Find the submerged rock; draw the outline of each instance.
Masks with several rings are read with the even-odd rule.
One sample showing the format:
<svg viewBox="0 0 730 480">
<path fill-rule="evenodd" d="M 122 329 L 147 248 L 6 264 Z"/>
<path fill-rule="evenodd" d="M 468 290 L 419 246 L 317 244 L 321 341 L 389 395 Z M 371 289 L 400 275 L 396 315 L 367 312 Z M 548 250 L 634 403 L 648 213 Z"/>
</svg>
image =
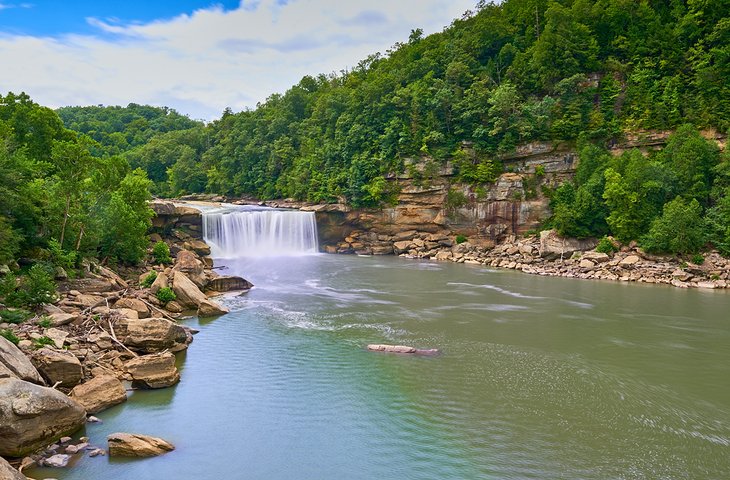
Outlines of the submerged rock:
<svg viewBox="0 0 730 480">
<path fill-rule="evenodd" d="M 108 443 L 108 452 L 110 456 L 144 457 L 157 456 L 168 452 L 174 450 L 174 445 L 160 438 L 140 434 L 120 433 L 113 433 L 107 437 Z"/>
<path fill-rule="evenodd" d="M 71 434 L 85 424 L 86 413 L 82 405 L 58 391 L 47 387 L 43 387 L 15 378 L 0 379 L 0 455 L 14 457 L 18 457 L 42 447 L 64 436 Z"/>
</svg>

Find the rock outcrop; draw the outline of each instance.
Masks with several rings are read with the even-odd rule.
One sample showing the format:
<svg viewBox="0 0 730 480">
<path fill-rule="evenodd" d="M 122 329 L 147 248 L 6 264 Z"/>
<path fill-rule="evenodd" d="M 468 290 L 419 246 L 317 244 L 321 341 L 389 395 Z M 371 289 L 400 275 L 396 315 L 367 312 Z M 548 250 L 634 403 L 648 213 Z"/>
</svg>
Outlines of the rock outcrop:
<svg viewBox="0 0 730 480">
<path fill-rule="evenodd" d="M 107 436 L 108 444 L 108 451 L 110 456 L 141 457 L 145 457 L 158 456 L 171 451 L 175 448 L 172 444 L 160 438 L 140 434 L 120 433 L 115 433 Z"/>
<path fill-rule="evenodd" d="M 42 447 L 66 435 L 70 435 L 84 425 L 86 416 L 84 407 L 59 391 L 14 378 L 0 379 L 0 456 L 18 457 Z"/>
<path fill-rule="evenodd" d="M 81 363 L 73 353 L 66 351 L 62 351 L 46 348 L 42 348 L 34 353 L 32 357 L 32 362 L 48 384 L 52 386 L 57 384 L 62 387 L 72 388 L 82 380 L 83 372 Z"/>
<path fill-rule="evenodd" d="M 0 335 L 0 378 L 16 378 L 38 384 L 44 383 L 39 373 L 31 362 L 21 350 L 5 338 Z"/>
<path fill-rule="evenodd" d="M 179 382 L 180 376 L 175 364 L 175 355 L 169 352 L 147 355 L 130 360 L 125 363 L 125 370 L 131 375 L 132 381 L 132 386 L 136 388 L 146 388 L 153 389 L 169 387 Z"/>
<path fill-rule="evenodd" d="M 175 271 L 173 275 L 173 290 L 177 297 L 176 301 L 184 307 L 191 308 L 197 308 L 201 302 L 207 299 L 204 293 L 199 289 L 197 285 L 193 282 L 181 271 Z"/>
<path fill-rule="evenodd" d="M 75 386 L 69 396 L 84 407 L 89 414 L 94 414 L 124 402 L 127 400 L 126 390 L 120 381 L 115 377 L 111 375 L 99 375 L 82 384 Z"/>
</svg>

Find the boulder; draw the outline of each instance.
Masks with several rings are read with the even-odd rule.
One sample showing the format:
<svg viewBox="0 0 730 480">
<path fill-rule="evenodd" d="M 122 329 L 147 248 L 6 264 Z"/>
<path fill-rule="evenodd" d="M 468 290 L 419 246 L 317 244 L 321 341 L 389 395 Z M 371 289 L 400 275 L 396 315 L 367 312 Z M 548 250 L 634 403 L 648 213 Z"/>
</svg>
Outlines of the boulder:
<svg viewBox="0 0 730 480">
<path fill-rule="evenodd" d="M 132 386 L 136 388 L 148 388 L 152 389 L 169 387 L 179 382 L 180 376 L 175 364 L 175 355 L 169 352 L 146 355 L 129 360 L 125 364 L 125 369 L 132 377 Z"/>
<path fill-rule="evenodd" d="M 173 300 L 173 301 L 168 302 L 165 306 L 166 310 L 172 313 L 181 313 L 185 310 L 184 309 L 178 302 Z"/>
<path fill-rule="evenodd" d="M 152 294 L 156 294 L 161 288 L 168 288 L 168 278 L 166 274 L 162 272 L 159 272 L 154 282 L 150 285 L 150 290 Z"/>
<path fill-rule="evenodd" d="M 26 477 L 17 470 L 10 465 L 6 460 L 0 457 L 0 479 L 7 480 L 26 480 Z"/>
<path fill-rule="evenodd" d="M 71 457 L 67 454 L 56 454 L 43 460 L 43 465 L 54 468 L 63 468 L 67 466 Z"/>
<path fill-rule="evenodd" d="M 59 284 L 59 291 L 66 292 L 73 290 L 84 292 L 108 292 L 119 288 L 119 286 L 113 281 L 107 278 L 99 277 L 97 278 L 91 277 L 89 278 L 81 278 L 68 280 Z"/>
<path fill-rule="evenodd" d="M 177 254 L 173 271 L 182 272 L 200 288 L 204 287 L 207 280 L 204 274 L 204 265 L 193 252 L 186 250 L 182 250 Z"/>
<path fill-rule="evenodd" d="M 595 263 L 604 263 L 610 260 L 609 255 L 605 253 L 589 251 L 582 254 L 582 259 L 590 260 Z"/>
<path fill-rule="evenodd" d="M 172 451 L 175 447 L 170 443 L 160 438 L 138 434 L 122 433 L 113 433 L 107 437 L 108 443 L 108 451 L 110 456 L 144 457 L 157 456 Z"/>
<path fill-rule="evenodd" d="M 591 269 L 595 267 L 595 263 L 592 261 L 588 259 L 582 259 L 579 264 L 579 267 L 583 269 Z"/>
<path fill-rule="evenodd" d="M 94 414 L 121 403 L 127 400 L 126 390 L 120 381 L 115 377 L 111 375 L 101 375 L 95 377 L 83 384 L 78 385 L 70 392 L 70 397 L 75 400 L 85 408 L 88 413 Z"/>
<path fill-rule="evenodd" d="M 206 299 L 200 302 L 197 313 L 199 317 L 208 317 L 221 315 L 229 312 L 228 309 L 211 300 Z"/>
<path fill-rule="evenodd" d="M 104 301 L 104 297 L 96 295 L 85 294 L 81 294 L 75 297 L 75 301 L 78 302 L 85 308 L 91 307 Z"/>
<path fill-rule="evenodd" d="M 125 345 L 131 349 L 147 353 L 152 353 L 171 348 L 177 345 L 186 343 L 187 336 L 185 330 L 182 326 L 163 318 L 150 318 L 146 319 L 122 319 L 116 323 L 115 328 L 117 338 Z"/>
<path fill-rule="evenodd" d="M 162 201 L 158 200 L 154 200 L 149 202 L 149 206 L 157 216 L 170 216 L 175 214 L 175 205 L 171 202 Z"/>
<path fill-rule="evenodd" d="M 58 382 L 60 386 L 69 388 L 78 384 L 83 377 L 82 366 L 80 362 L 74 354 L 66 351 L 53 350 L 48 348 L 42 348 L 34 353 L 32 357 L 32 362 L 49 385 L 56 385 Z"/>
<path fill-rule="evenodd" d="M 206 299 L 206 297 L 194 282 L 189 279 L 182 271 L 174 271 L 173 276 L 173 290 L 177 297 L 177 302 L 184 307 L 191 308 L 197 308 L 202 301 Z"/>
<path fill-rule="evenodd" d="M 619 262 L 619 266 L 626 268 L 630 268 L 637 264 L 641 259 L 639 256 L 635 255 L 629 255 L 623 259 Z"/>
<path fill-rule="evenodd" d="M 114 308 L 121 309 L 121 308 L 133 310 L 137 312 L 139 318 L 146 318 L 150 316 L 150 312 L 146 304 L 141 300 L 134 298 L 121 298 L 114 303 Z"/>
<path fill-rule="evenodd" d="M 551 259 L 562 258 L 569 258 L 575 251 L 584 251 L 594 249 L 598 242 L 594 239 L 583 239 L 567 238 L 559 236 L 555 230 L 548 230 L 540 232 L 540 243 L 539 252 L 540 256 Z"/>
<path fill-rule="evenodd" d="M 51 324 L 51 326 L 56 327 L 69 324 L 76 320 L 79 316 L 77 314 L 67 313 L 53 313 L 47 316 L 49 317 Z"/>
<path fill-rule="evenodd" d="M 211 248 L 203 241 L 195 239 L 186 242 L 183 246 L 185 249 L 194 251 L 197 254 L 201 256 L 206 256 L 211 254 Z"/>
<path fill-rule="evenodd" d="M 207 289 L 217 292 L 223 292 L 245 290 L 250 290 L 254 285 L 242 277 L 234 276 L 218 276 L 218 277 L 211 279 L 206 286 Z"/>
<path fill-rule="evenodd" d="M 58 391 L 51 388 L 39 386 L 25 381 L 13 378 L 0 379 L 0 456 L 19 457 L 47 445 L 64 436 L 72 434 L 85 424 L 86 412 L 82 405 Z"/>
<path fill-rule="evenodd" d="M 15 345 L 0 335 L 0 378 L 16 378 L 41 385 L 44 383 L 39 373 L 25 354 Z"/>
<path fill-rule="evenodd" d="M 396 254 L 407 252 L 412 244 L 412 241 L 408 240 L 403 240 L 405 241 L 400 241 L 394 242 L 393 247 Z"/>
<path fill-rule="evenodd" d="M 51 339 L 56 347 L 60 349 L 63 348 L 66 339 L 69 335 L 69 333 L 65 331 L 55 328 L 49 328 L 44 331 L 44 335 Z"/>
</svg>

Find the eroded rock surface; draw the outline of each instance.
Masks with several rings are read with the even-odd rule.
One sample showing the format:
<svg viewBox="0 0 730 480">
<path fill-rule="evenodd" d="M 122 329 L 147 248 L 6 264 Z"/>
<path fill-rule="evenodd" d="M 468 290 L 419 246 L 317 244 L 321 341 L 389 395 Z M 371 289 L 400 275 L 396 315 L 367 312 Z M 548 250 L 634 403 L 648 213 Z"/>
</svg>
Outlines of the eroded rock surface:
<svg viewBox="0 0 730 480">
<path fill-rule="evenodd" d="M 107 437 L 108 443 L 108 451 L 110 456 L 143 457 L 157 456 L 174 450 L 174 445 L 160 438 L 140 434 L 122 433 L 113 433 Z"/>
</svg>

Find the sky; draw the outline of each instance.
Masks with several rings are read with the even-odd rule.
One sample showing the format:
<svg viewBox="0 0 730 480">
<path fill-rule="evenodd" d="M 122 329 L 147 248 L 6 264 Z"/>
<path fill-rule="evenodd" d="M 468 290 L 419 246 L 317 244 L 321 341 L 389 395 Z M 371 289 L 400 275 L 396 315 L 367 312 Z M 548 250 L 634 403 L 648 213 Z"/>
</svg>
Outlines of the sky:
<svg viewBox="0 0 730 480">
<path fill-rule="evenodd" d="M 283 93 L 305 75 L 338 72 L 351 68 L 372 53 L 385 51 L 397 42 L 406 42 L 412 29 L 422 28 L 426 34 L 440 31 L 476 4 L 476 0 L 262 0 L 225 1 L 187 0 L 163 1 L 137 0 L 113 1 L 85 0 L 0 0 L 0 94 L 25 91 L 39 104 L 51 107 L 87 105 L 125 105 L 135 103 L 170 107 L 195 119 L 214 120 L 228 107 L 235 111 L 254 107 L 273 93 Z"/>
</svg>

